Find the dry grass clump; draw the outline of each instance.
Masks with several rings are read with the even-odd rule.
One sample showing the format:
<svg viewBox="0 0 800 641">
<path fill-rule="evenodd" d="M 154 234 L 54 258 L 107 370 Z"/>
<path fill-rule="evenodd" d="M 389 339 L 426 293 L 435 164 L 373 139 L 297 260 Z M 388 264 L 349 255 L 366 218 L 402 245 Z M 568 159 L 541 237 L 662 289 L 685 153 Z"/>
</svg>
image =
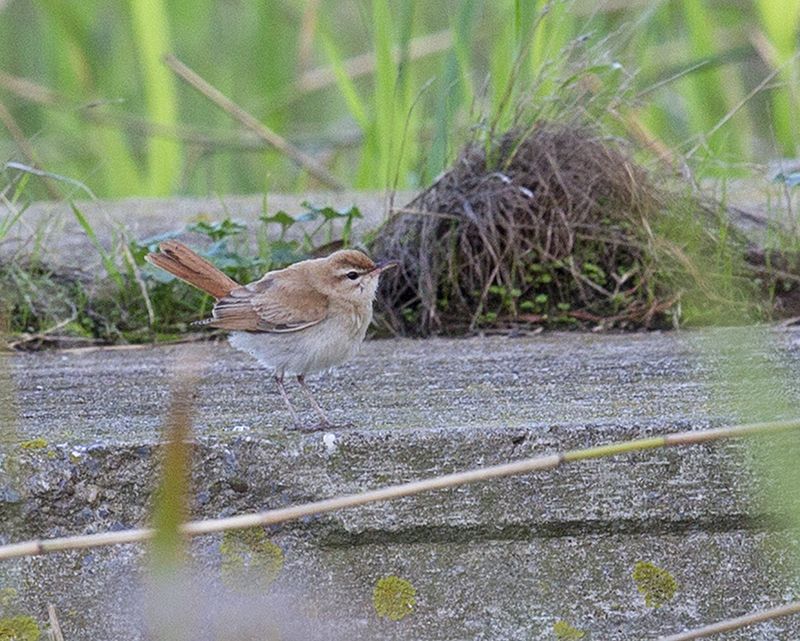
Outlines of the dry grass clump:
<svg viewBox="0 0 800 641">
<path fill-rule="evenodd" d="M 403 269 L 388 272 L 379 294 L 380 319 L 393 333 L 419 335 L 468 331 L 481 327 L 528 323 L 570 325 L 588 322 L 623 327 L 651 327 L 666 324 L 677 293 L 659 283 L 658 244 L 651 228 L 664 204 L 664 196 L 619 141 L 602 137 L 588 127 L 541 122 L 526 131 L 512 130 L 490 145 L 469 144 L 449 172 L 393 216 L 379 232 L 370 249 L 374 254 L 400 259 Z"/>
</svg>

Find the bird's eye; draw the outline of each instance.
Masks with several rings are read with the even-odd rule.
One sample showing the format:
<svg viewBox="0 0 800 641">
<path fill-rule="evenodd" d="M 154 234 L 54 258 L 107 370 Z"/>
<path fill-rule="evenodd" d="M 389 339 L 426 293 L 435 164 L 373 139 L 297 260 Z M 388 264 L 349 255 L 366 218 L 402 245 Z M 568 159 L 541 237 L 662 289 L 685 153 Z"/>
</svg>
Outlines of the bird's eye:
<svg viewBox="0 0 800 641">
<path fill-rule="evenodd" d="M 346 274 L 346 275 L 348 279 L 352 280 L 356 280 L 359 276 L 359 274 L 355 271 L 351 271 Z"/>
</svg>

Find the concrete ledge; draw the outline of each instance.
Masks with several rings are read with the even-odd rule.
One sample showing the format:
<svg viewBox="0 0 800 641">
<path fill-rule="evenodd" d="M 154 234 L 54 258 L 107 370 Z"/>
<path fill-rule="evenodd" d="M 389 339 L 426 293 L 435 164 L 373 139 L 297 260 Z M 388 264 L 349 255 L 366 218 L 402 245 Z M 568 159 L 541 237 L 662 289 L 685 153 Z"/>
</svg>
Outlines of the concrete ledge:
<svg viewBox="0 0 800 641">
<path fill-rule="evenodd" d="M 374 229 L 385 219 L 390 195 L 385 192 L 338 192 L 322 191 L 302 194 L 230 195 L 206 198 L 135 198 L 113 201 L 83 201 L 76 204 L 92 226 L 102 244 L 107 248 L 123 229 L 130 239 L 141 239 L 182 228 L 201 217 L 217 221 L 229 216 L 254 226 L 266 207 L 271 214 L 283 209 L 292 215 L 303 213 L 302 201 L 339 208 L 357 205 L 364 217 L 353 225 L 354 237 L 359 238 L 367 231 Z M 10 235 L 0 245 L 0 259 L 15 255 L 20 249 L 24 255 L 31 253 L 35 247 L 46 248 L 46 259 L 57 268 L 87 268 L 100 264 L 99 257 L 76 220 L 67 202 L 36 202 L 27 209 Z M 735 206 L 729 212 L 732 224 L 744 232 L 759 246 L 769 245 L 774 239 L 768 227 L 773 224 L 796 230 L 797 223 L 792 214 L 797 208 L 797 198 L 790 195 L 791 203 L 787 204 L 785 195 L 780 186 L 763 179 L 750 179 L 724 183 L 724 193 L 712 194 L 722 188 L 715 182 L 706 185 L 710 195 Z M 417 194 L 406 191 L 395 194 L 394 206 L 403 206 Z M 289 234 L 299 234 L 298 229 L 291 229 Z M 8 212 L 0 205 L 0 215 Z"/>
<path fill-rule="evenodd" d="M 199 219 L 221 220 L 229 216 L 252 226 L 256 225 L 266 206 L 271 215 L 282 209 L 294 216 L 306 210 L 301 203 L 307 201 L 315 205 L 345 208 L 356 204 L 365 218 L 354 221 L 353 230 L 356 235 L 377 227 L 384 218 L 388 199 L 384 192 L 319 192 L 294 195 L 221 196 L 217 198 L 175 198 L 171 199 L 137 198 L 114 201 L 87 201 L 75 203 L 92 226 L 100 242 L 108 249 L 123 229 L 128 238 L 138 240 L 164 233 L 183 229 L 186 225 Z M 100 258 L 78 223 L 68 203 L 60 202 L 36 202 L 29 207 L 0 247 L 0 259 L 10 256 L 21 250 L 25 254 L 31 253 L 35 244 L 47 248 L 46 259 L 54 266 L 60 268 L 86 268 L 100 263 Z M 404 204 L 411 196 L 408 192 L 397 194 L 397 204 Z M 290 232 L 298 235 L 297 228 Z"/>
<path fill-rule="evenodd" d="M 3 542 L 145 525 L 158 468 L 157 443 L 168 400 L 172 366 L 182 357 L 208 363 L 196 396 L 193 516 L 211 517 L 283 506 L 483 465 L 664 432 L 708 427 L 733 421 L 713 380 L 735 360 L 772 362 L 796 381 L 800 371 L 800 330 L 772 329 L 756 348 L 742 343 L 738 332 L 615 335 L 551 334 L 506 338 L 371 341 L 352 363 L 314 382 L 321 400 L 339 420 L 352 419 L 358 427 L 325 435 L 285 431 L 289 419 L 264 373 L 223 344 L 14 355 L 10 363 L 18 400 L 15 440 L 45 439 L 41 450 L 8 444 L 0 493 Z M 761 487 L 751 465 L 755 453 L 745 440 L 710 445 L 651 452 L 566 466 L 556 471 L 478 484 L 341 512 L 270 529 L 269 538 L 283 550 L 284 566 L 275 582 L 262 590 L 274 603 L 293 602 L 292 609 L 277 609 L 311 630 L 299 639 L 552 639 L 552 623 L 562 618 L 598 639 L 648 638 L 784 602 L 800 589 L 785 543 L 788 535 L 759 499 Z M 18 606 L 43 618 L 48 601 L 56 604 L 69 639 L 142 639 L 140 575 L 143 558 L 141 546 L 123 546 L 2 563 L 0 585 L 18 590 Z M 372 610 L 372 591 L 379 578 L 393 574 L 409 580 L 417 590 L 417 608 L 397 623 L 379 619 Z M 657 610 L 646 607 L 630 575 L 636 561 L 649 561 L 669 571 L 679 583 L 675 599 Z M 220 536 L 198 538 L 192 546 L 203 600 L 220 585 L 224 561 Z M 730 639 L 773 639 L 800 637 L 800 619 L 788 618 L 734 635 Z M 775 395 L 797 406 L 798 386 L 774 386 Z"/>
</svg>

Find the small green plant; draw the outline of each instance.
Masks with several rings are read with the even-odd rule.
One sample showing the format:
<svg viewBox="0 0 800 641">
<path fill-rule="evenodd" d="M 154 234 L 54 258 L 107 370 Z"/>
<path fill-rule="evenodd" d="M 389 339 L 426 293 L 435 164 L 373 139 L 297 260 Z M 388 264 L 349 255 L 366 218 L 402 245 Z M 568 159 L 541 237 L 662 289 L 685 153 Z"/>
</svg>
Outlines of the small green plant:
<svg viewBox="0 0 800 641">
<path fill-rule="evenodd" d="M 0 243 L 4 240 L 20 219 L 29 205 L 17 202 L 25 188 L 30 177 L 28 174 L 22 174 L 18 179 L 12 191 L 12 184 L 8 184 L 7 191 L 11 191 L 10 196 L 6 196 L 6 201 L 3 203 L 6 210 L 4 214 L 0 216 Z"/>
<path fill-rule="evenodd" d="M 35 259 L 25 265 L 15 262 L 0 265 L 0 289 L 6 292 L 0 312 L 7 320 L 10 334 L 26 334 L 34 338 L 29 345 L 34 346 L 63 337 L 88 340 L 136 342 L 174 339 L 184 332 L 191 321 L 207 316 L 214 301 L 210 297 L 146 263 L 145 256 L 163 241 L 190 232 L 207 238 L 207 245 L 198 251 L 237 282 L 246 283 L 260 278 L 264 273 L 320 253 L 327 253 L 351 242 L 353 222 L 363 216 L 355 205 L 340 210 L 305 202 L 303 211 L 295 218 L 282 211 L 264 215 L 252 226 L 228 217 L 217 221 L 199 220 L 181 229 L 140 240 L 115 241 L 110 249 L 103 246 L 89 220 L 77 206 L 72 206 L 73 214 L 99 256 L 109 278 L 94 282 L 84 275 L 76 273 L 56 274 Z M 253 236 L 257 241 L 255 252 L 250 240 Z"/>
<path fill-rule="evenodd" d="M 307 210 L 295 218 L 294 223 L 318 223 L 311 230 L 303 232 L 303 243 L 308 248 L 314 247 L 319 241 L 318 237 L 319 233 L 324 233 L 323 243 L 328 244 L 334 240 L 332 223 L 337 220 L 342 220 L 344 224 L 341 233 L 341 242 L 345 245 L 350 244 L 352 225 L 355 219 L 364 218 L 359 209 L 354 205 L 344 209 L 336 209 L 329 206 L 316 206 L 306 200 L 301 205 Z"/>
<path fill-rule="evenodd" d="M 579 641 L 586 637 L 586 633 L 563 620 L 560 620 L 553 624 L 553 632 L 557 641 Z"/>
<path fill-rule="evenodd" d="M 393 621 L 399 621 L 411 613 L 416 603 L 416 590 L 410 582 L 394 575 L 390 575 L 380 579 L 376 584 L 373 594 L 373 606 L 378 616 L 387 618 Z"/>
<path fill-rule="evenodd" d="M 659 608 L 673 599 L 678 587 L 677 582 L 671 573 L 649 562 L 639 561 L 634 565 L 632 577 L 640 593 L 644 596 L 646 606 L 652 608 Z"/>
<path fill-rule="evenodd" d="M 99 241 L 93 228 L 83 213 L 74 203 L 70 203 L 71 209 L 76 219 L 100 257 L 107 274 L 115 282 L 118 287 L 123 287 L 123 279 L 112 256 L 107 252 Z"/>
</svg>

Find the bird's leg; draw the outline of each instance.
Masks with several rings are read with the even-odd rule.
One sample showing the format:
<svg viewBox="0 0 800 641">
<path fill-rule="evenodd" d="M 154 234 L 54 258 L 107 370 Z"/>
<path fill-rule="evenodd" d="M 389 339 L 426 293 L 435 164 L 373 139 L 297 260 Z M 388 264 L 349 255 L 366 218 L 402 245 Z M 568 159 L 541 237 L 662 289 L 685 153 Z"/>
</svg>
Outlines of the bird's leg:
<svg viewBox="0 0 800 641">
<path fill-rule="evenodd" d="M 299 417 L 289 398 L 285 388 L 282 374 L 274 377 L 281 396 L 293 418 L 294 423 L 296 427 L 301 425 Z"/>
<path fill-rule="evenodd" d="M 320 418 L 320 427 L 333 427 L 333 425 L 327 417 L 325 413 L 314 397 L 311 391 L 306 384 L 304 375 L 302 374 L 297 375 L 297 380 L 303 391 L 311 403 L 314 410 Z"/>
</svg>

